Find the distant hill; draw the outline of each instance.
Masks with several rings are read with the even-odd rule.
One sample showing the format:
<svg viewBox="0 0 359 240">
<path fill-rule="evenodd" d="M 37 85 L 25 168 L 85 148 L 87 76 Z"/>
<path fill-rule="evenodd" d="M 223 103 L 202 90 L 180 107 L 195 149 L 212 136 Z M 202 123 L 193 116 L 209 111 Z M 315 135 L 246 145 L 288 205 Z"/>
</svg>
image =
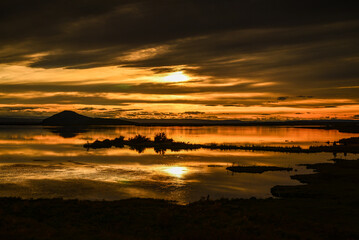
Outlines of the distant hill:
<svg viewBox="0 0 359 240">
<path fill-rule="evenodd" d="M 95 118 L 84 116 L 72 111 L 63 111 L 43 120 L 42 123 L 43 125 L 52 126 L 60 126 L 81 125 L 133 125 L 136 123 L 129 121 L 117 119 Z"/>
</svg>

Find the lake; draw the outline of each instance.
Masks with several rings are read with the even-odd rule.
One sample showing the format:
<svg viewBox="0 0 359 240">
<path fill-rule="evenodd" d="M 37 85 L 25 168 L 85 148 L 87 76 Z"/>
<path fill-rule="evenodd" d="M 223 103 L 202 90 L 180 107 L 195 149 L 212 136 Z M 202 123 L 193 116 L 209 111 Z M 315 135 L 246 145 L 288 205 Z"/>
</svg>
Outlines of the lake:
<svg viewBox="0 0 359 240">
<path fill-rule="evenodd" d="M 236 126 L 173 127 L 103 126 L 87 128 L 66 128 L 35 126 L 0 126 L 0 197 L 47 198 L 61 197 L 66 199 L 113 200 L 137 197 L 175 200 L 181 203 L 188 203 L 209 195 L 211 199 L 226 198 L 246 198 L 255 197 L 260 198 L 271 197 L 270 188 L 276 185 L 299 185 L 298 181 L 290 179 L 290 175 L 312 172 L 297 164 L 325 162 L 334 157 L 331 153 L 300 154 L 236 150 L 226 151 L 202 149 L 194 151 L 184 151 L 174 152 L 168 151 L 164 154 L 158 154 L 152 149 L 146 149 L 142 154 L 128 148 L 93 149 L 87 150 L 82 145 L 96 140 L 113 139 L 122 135 L 126 138 L 140 134 L 152 138 L 156 133 L 163 132 L 176 141 L 195 143 L 223 143 L 241 145 L 249 144 L 279 146 L 300 146 L 305 148 L 311 145 L 323 145 L 341 139 L 359 135 L 352 133 L 341 133 L 336 130 L 311 129 L 296 127 Z M 245 165 L 292 167 L 293 171 L 282 171 L 258 173 L 232 173 L 225 168 L 234 164 Z M 338 154 L 337 158 L 356 159 L 359 155 L 351 154 Z"/>
</svg>

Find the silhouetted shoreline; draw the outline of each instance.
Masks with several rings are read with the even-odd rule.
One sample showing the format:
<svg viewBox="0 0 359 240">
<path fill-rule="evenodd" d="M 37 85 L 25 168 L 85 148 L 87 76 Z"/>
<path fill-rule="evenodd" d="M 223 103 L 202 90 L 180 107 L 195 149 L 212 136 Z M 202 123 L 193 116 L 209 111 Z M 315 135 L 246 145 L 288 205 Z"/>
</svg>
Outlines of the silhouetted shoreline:
<svg viewBox="0 0 359 240">
<path fill-rule="evenodd" d="M 262 173 L 268 171 L 292 171 L 293 169 L 294 168 L 289 168 L 273 166 L 229 166 L 231 167 L 227 167 L 226 169 L 233 172 L 244 173 Z"/>
<path fill-rule="evenodd" d="M 317 153 L 321 152 L 340 153 L 359 153 L 359 149 L 357 144 L 338 144 L 334 141 L 333 145 L 323 146 L 311 146 L 307 149 L 304 149 L 299 146 L 264 146 L 256 145 L 240 146 L 225 144 L 196 144 L 181 142 L 176 142 L 172 139 L 167 139 L 164 141 L 151 140 L 145 136 L 138 135 L 134 138 L 126 140 L 121 136 L 112 140 L 106 139 L 102 141 L 97 140 L 92 143 L 88 143 L 84 144 L 84 148 L 90 149 L 107 148 L 115 147 L 120 148 L 128 145 L 131 149 L 136 150 L 141 153 L 148 148 L 153 148 L 158 153 L 163 153 L 167 150 L 175 151 L 204 149 L 219 150 L 240 150 L 265 151 L 291 153 Z M 354 142 L 358 138 L 351 138 Z M 343 138 L 338 143 L 345 140 Z"/>
<path fill-rule="evenodd" d="M 315 173 L 309 174 L 294 175 L 290 177 L 306 185 L 284 186 L 276 186 L 271 189 L 271 193 L 276 197 L 289 198 L 315 198 L 328 199 L 359 200 L 359 191 L 356 183 L 359 182 L 359 160 L 332 159 L 333 163 L 302 164 L 302 166 L 305 166 L 309 169 L 315 170 Z"/>
</svg>

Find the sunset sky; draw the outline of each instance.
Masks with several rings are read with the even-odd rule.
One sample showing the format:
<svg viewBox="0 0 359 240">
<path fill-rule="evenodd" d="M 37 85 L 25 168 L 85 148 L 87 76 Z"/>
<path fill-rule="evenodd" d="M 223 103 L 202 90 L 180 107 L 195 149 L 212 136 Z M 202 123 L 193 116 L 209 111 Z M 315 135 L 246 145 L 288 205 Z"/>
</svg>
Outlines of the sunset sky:
<svg viewBox="0 0 359 240">
<path fill-rule="evenodd" d="M 285 119 L 359 119 L 359 8 L 350 1 L 335 1 L 245 0 L 229 1 L 207 0 L 198 1 L 174 0 L 70 0 L 0 0 L 0 117 L 45 117 L 63 110 L 72 110 L 89 116 L 131 118 L 184 118 L 262 120 Z"/>
</svg>

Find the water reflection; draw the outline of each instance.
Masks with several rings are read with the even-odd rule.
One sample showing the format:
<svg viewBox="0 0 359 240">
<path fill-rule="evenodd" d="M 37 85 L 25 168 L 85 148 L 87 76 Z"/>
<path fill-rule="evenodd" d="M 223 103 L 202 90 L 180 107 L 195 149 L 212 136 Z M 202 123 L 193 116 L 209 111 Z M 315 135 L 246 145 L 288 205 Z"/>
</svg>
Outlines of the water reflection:
<svg viewBox="0 0 359 240">
<path fill-rule="evenodd" d="M 312 154 L 296 154 L 265 152 L 205 150 L 172 152 L 168 151 L 163 155 L 157 154 L 155 149 L 146 149 L 140 154 L 128 148 L 99 149 L 87 151 L 81 146 L 88 141 L 112 139 L 122 135 L 127 138 L 140 134 L 152 137 L 159 132 L 164 132 L 176 141 L 199 143 L 263 144 L 272 145 L 288 144 L 306 146 L 358 135 L 341 133 L 335 130 L 325 130 L 275 127 L 135 127 L 109 127 L 67 130 L 55 128 L 45 129 L 40 126 L 16 127 L 0 126 L 0 196 L 17 196 L 30 198 L 47 197 L 56 197 L 90 199 L 105 199 L 112 200 L 133 197 L 143 197 L 162 198 L 186 202 L 198 200 L 204 196 L 210 195 L 212 199 L 224 197 L 270 197 L 270 187 L 279 184 L 299 184 L 289 178 L 291 174 L 311 172 L 296 164 L 305 163 L 324 162 L 331 158 L 331 154 L 320 153 Z M 246 173 L 234 174 L 225 169 L 234 162 L 238 162 L 242 165 L 270 165 L 294 168 L 295 172 L 268 172 L 261 174 L 250 174 Z M 355 155 L 349 154 L 346 158 L 355 158 Z M 344 157 L 342 153 L 337 157 Z"/>
<path fill-rule="evenodd" d="M 184 167 L 176 166 L 172 167 L 166 167 L 164 168 L 164 172 L 168 173 L 170 175 L 175 177 L 180 178 L 185 174 L 188 172 L 188 168 Z"/>
<path fill-rule="evenodd" d="M 73 138 L 77 136 L 81 133 L 85 133 L 89 131 L 88 127 L 74 126 L 65 126 L 61 127 L 45 127 L 45 129 L 60 136 L 64 138 Z"/>
</svg>

